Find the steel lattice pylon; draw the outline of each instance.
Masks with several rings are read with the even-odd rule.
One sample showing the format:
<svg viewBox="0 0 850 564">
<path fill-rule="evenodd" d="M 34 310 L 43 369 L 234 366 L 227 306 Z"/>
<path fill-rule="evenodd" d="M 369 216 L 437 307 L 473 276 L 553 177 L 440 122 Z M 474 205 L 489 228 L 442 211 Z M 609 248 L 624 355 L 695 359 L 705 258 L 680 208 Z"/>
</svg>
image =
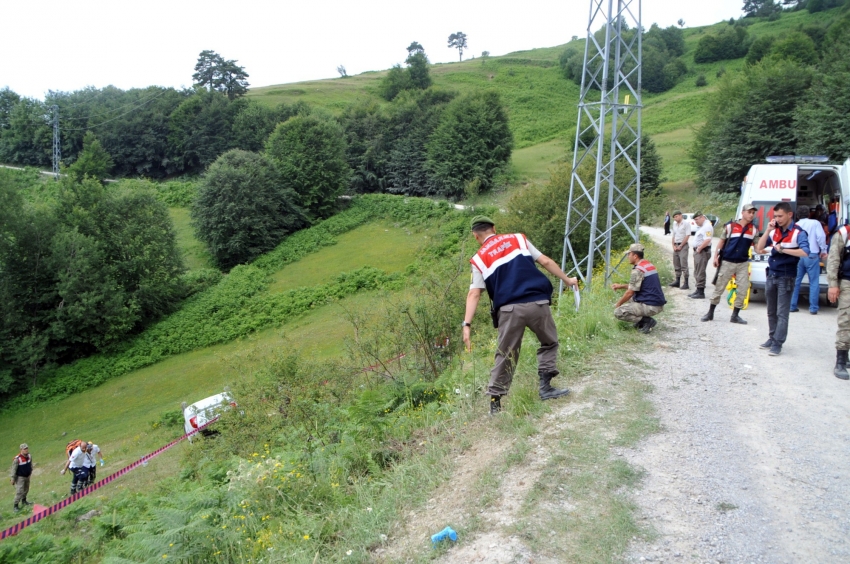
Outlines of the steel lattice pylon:
<svg viewBox="0 0 850 564">
<path fill-rule="evenodd" d="M 623 230 L 636 242 L 639 237 L 641 107 L 641 0 L 591 0 L 574 148 L 569 200 L 565 228 L 562 268 L 579 274 L 589 289 L 596 256 L 604 260 L 606 281 L 621 261 L 612 266 L 611 255 L 612 233 Z"/>
<path fill-rule="evenodd" d="M 53 113 L 53 172 L 55 180 L 59 178 L 59 169 L 61 158 L 61 149 L 59 123 L 59 109 L 58 105 L 53 105 L 51 109 Z"/>
</svg>

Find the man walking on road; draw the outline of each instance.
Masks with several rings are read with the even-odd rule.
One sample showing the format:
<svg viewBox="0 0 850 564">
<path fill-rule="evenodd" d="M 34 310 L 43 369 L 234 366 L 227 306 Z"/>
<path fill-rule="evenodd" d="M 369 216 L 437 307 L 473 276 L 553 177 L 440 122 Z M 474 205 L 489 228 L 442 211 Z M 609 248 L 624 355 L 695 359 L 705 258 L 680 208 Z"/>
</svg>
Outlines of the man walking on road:
<svg viewBox="0 0 850 564">
<path fill-rule="evenodd" d="M 752 222 L 757 208 L 752 204 L 747 204 L 743 207 L 741 219 L 729 222 L 724 226 L 713 262 L 715 268 L 720 269 L 716 279 L 714 293 L 711 299 L 708 313 L 701 318 L 702 322 L 713 321 L 715 309 L 721 298 L 725 288 L 732 276 L 736 278 L 737 289 L 733 312 L 729 322 L 747 325 L 746 321 L 739 316 L 749 289 L 749 252 L 758 235 L 758 230 Z"/>
<path fill-rule="evenodd" d="M 713 229 L 712 223 L 706 219 L 702 212 L 695 212 L 694 219 L 697 225 L 697 230 L 691 245 L 694 250 L 694 275 L 696 283 L 696 291 L 687 296 L 696 299 L 705 299 L 704 291 L 706 283 L 706 272 L 708 261 L 711 255 L 711 249 Z"/>
<path fill-rule="evenodd" d="M 689 289 L 688 280 L 689 276 L 688 255 L 689 246 L 688 242 L 691 232 L 689 223 L 683 220 L 683 216 L 681 211 L 677 210 L 673 212 L 672 243 L 674 268 L 676 278 L 674 282 L 670 284 L 670 287 L 679 288 L 684 290 Z M 680 280 L 684 277 L 684 283 L 680 285 Z"/>
<path fill-rule="evenodd" d="M 838 314 L 836 340 L 836 346 L 837 356 L 834 374 L 837 378 L 845 380 L 850 379 L 847 367 L 848 361 L 848 350 L 850 350 L 850 226 L 841 226 L 831 237 L 827 263 L 828 299 L 831 303 L 838 303 Z"/>
<path fill-rule="evenodd" d="M 626 290 L 626 292 L 615 305 L 615 317 L 620 320 L 634 323 L 635 328 L 644 333 L 649 333 L 657 323 L 653 317 L 662 311 L 666 302 L 656 268 L 649 261 L 644 259 L 645 248 L 642 244 L 637 243 L 630 245 L 627 255 L 629 263 L 633 265 L 629 284 L 612 284 L 612 290 Z"/>
<path fill-rule="evenodd" d="M 477 308 L 482 290 L 486 289 L 492 303 L 491 308 L 498 331 L 497 349 L 487 393 L 491 397 L 490 414 L 501 412 L 501 397 L 508 394 L 520 352 L 523 337 L 526 327 L 533 331 L 541 343 L 538 352 L 539 397 L 544 401 L 568 394 L 569 389 L 556 389 L 551 386 L 551 380 L 559 374 L 556 364 L 559 345 L 557 331 L 550 308 L 553 287 L 548 278 L 538 270 L 536 263 L 544 267 L 548 272 L 564 281 L 567 286 L 577 287 L 577 279 L 568 277 L 554 261 L 537 250 L 522 233 L 496 235 L 493 221 L 485 216 L 476 216 L 472 221 L 472 234 L 481 247 L 470 261 L 472 265 L 472 281 L 466 301 L 465 315 L 462 324 L 463 340 L 468 351 L 471 350 L 471 323 Z"/>
<path fill-rule="evenodd" d="M 19 505 L 27 506 L 31 504 L 27 499 L 32 471 L 32 460 L 29 452 L 28 445 L 25 443 L 20 445 L 19 454 L 15 456 L 11 470 L 11 483 L 16 489 L 13 507 L 16 513 L 20 511 Z"/>
<path fill-rule="evenodd" d="M 809 219 L 810 207 L 802 205 L 797 208 L 797 225 L 806 232 L 809 244 L 810 251 L 807 257 L 801 257 L 798 264 L 794 290 L 791 299 L 790 312 L 798 312 L 798 300 L 803 278 L 807 275 L 809 284 L 809 310 L 811 315 L 817 315 L 819 308 L 819 289 L 820 263 L 821 259 L 827 260 L 827 249 L 825 233 L 820 222 L 814 219 Z"/>
<path fill-rule="evenodd" d="M 766 231 L 759 239 L 756 250 L 759 254 L 770 253 L 765 289 L 769 329 L 769 339 L 759 347 L 768 349 L 771 356 L 779 355 L 787 336 L 790 305 L 798 263 L 801 257 L 809 256 L 809 246 L 806 232 L 793 222 L 793 213 L 789 202 L 780 202 L 774 206 L 774 217 L 770 222 Z"/>
</svg>

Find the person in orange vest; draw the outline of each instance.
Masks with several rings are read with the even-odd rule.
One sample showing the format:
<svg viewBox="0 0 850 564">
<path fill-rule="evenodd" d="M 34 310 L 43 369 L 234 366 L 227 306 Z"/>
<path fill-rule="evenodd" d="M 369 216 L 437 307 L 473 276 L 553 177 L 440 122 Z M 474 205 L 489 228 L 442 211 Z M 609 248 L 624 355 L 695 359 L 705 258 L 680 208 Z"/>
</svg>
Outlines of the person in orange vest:
<svg viewBox="0 0 850 564">
<path fill-rule="evenodd" d="M 30 483 L 30 479 L 32 472 L 32 459 L 29 453 L 28 444 L 24 443 L 20 445 L 19 454 L 14 457 L 10 475 L 11 483 L 16 489 L 14 500 L 14 510 L 16 513 L 20 511 L 19 505 L 32 505 L 27 499 Z"/>
<path fill-rule="evenodd" d="M 462 324 L 463 341 L 467 351 L 471 350 L 471 324 L 483 290 L 487 291 L 491 301 L 491 314 L 498 329 L 498 339 L 494 365 L 486 394 L 490 396 L 490 414 L 501 412 L 501 398 L 508 393 L 512 381 L 526 327 L 533 331 L 541 344 L 537 352 L 540 399 L 547 400 L 567 395 L 570 390 L 553 388 L 550 381 L 559 374 L 556 365 L 559 345 L 557 331 L 550 307 L 553 287 L 548 278 L 537 268 L 538 264 L 551 274 L 564 281 L 567 286 L 577 287 L 577 279 L 566 275 L 554 261 L 543 254 L 521 233 L 497 235 L 493 221 L 485 216 L 475 216 L 471 223 L 471 231 L 480 248 L 470 260 L 472 267 L 472 282 L 467 296 L 465 314 Z"/>
</svg>

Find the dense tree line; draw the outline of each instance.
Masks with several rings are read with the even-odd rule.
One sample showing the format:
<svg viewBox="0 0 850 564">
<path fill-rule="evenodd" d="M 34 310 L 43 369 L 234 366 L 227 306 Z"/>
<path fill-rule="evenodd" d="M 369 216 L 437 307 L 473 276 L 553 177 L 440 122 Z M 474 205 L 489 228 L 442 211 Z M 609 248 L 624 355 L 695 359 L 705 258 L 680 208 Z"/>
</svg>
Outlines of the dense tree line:
<svg viewBox="0 0 850 564">
<path fill-rule="evenodd" d="M 50 92 L 43 101 L 19 96 L 7 88 L 0 91 L 0 161 L 13 164 L 46 167 L 51 166 L 52 144 L 51 106 L 59 107 L 63 164 L 71 166 L 80 156 L 86 131 L 94 132 L 105 150 L 111 155 L 114 164 L 107 173 L 114 177 L 133 176 L 163 178 L 177 174 L 201 172 L 222 153 L 235 148 L 255 151 L 261 149 L 267 137 L 278 123 L 306 111 L 304 104 L 282 105 L 272 108 L 245 98 L 231 98 L 225 93 L 200 87 L 181 91 L 170 88 L 152 87 L 125 91 L 114 87 L 90 88 L 70 93 Z"/>
<path fill-rule="evenodd" d="M 723 77 L 711 100 L 705 125 L 699 129 L 690 153 L 698 184 L 713 190 L 736 192 L 749 167 L 772 154 L 823 154 L 836 161 L 850 157 L 850 142 L 846 133 L 850 127 L 850 13 L 849 4 L 839 17 L 826 26 L 808 25 L 780 36 L 759 39 L 751 45 L 747 61 L 752 63 L 739 73 L 730 73 Z"/>
<path fill-rule="evenodd" d="M 122 184 L 105 186 L 90 176 L 79 181 L 68 175 L 58 183 L 15 171 L 0 170 L 0 397 L 38 383 L 39 376 L 45 369 L 113 346 L 130 333 L 169 312 L 185 295 L 182 260 L 167 209 L 151 190 Z M 87 154 L 93 151 L 90 139 Z"/>
<path fill-rule="evenodd" d="M 663 92 L 672 88 L 688 70 L 681 58 L 685 50 L 683 30 L 675 26 L 661 28 L 654 23 L 642 38 L 642 86 L 645 91 L 655 93 Z M 580 85 L 582 80 L 584 57 L 584 48 L 576 43 L 567 47 L 560 57 L 560 65 L 565 77 Z M 588 71 L 590 76 L 598 76 L 601 81 L 601 70 L 602 60 L 594 58 Z M 629 43 L 634 40 L 637 30 L 626 27 L 623 32 L 624 42 Z M 603 46 L 605 39 L 605 28 L 595 31 L 596 40 Z M 638 86 L 636 73 L 631 79 L 633 86 Z M 627 74 L 633 69 L 627 64 L 623 69 Z M 613 86 L 613 77 L 610 77 L 608 87 Z M 609 67 L 614 68 L 613 57 Z"/>
</svg>

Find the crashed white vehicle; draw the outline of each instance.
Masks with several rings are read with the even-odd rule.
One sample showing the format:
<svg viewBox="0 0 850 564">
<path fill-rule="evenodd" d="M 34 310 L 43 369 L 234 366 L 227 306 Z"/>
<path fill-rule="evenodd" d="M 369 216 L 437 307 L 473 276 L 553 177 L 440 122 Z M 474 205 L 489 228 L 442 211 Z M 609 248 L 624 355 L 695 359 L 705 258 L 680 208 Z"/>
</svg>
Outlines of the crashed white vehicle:
<svg viewBox="0 0 850 564">
<path fill-rule="evenodd" d="M 190 405 L 183 403 L 182 408 L 184 419 L 184 429 L 187 434 L 200 428 L 210 421 L 214 419 L 226 410 L 237 405 L 227 390 L 225 392 L 206 398 Z M 201 432 L 205 434 L 212 432 L 204 428 Z M 192 433 L 188 438 L 191 443 L 193 437 L 196 433 Z"/>
<path fill-rule="evenodd" d="M 805 205 L 812 209 L 822 204 L 829 215 L 829 227 L 832 231 L 845 224 L 850 216 L 850 159 L 842 165 L 828 163 L 828 158 L 823 156 L 767 156 L 767 164 L 756 164 L 751 167 L 741 186 L 741 196 L 735 217 L 741 217 L 743 205 L 752 202 L 757 208 L 754 223 L 762 234 L 773 217 L 773 206 L 780 202 L 789 202 L 794 210 L 799 205 Z M 752 296 L 757 299 L 764 295 L 768 255 L 754 255 L 751 260 L 751 274 Z M 825 271 L 825 264 L 822 264 L 819 283 L 820 293 L 825 294 L 828 288 Z M 801 295 L 808 295 L 808 276 L 801 286 Z"/>
</svg>

